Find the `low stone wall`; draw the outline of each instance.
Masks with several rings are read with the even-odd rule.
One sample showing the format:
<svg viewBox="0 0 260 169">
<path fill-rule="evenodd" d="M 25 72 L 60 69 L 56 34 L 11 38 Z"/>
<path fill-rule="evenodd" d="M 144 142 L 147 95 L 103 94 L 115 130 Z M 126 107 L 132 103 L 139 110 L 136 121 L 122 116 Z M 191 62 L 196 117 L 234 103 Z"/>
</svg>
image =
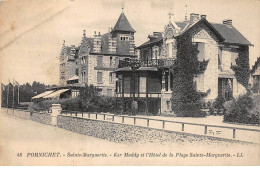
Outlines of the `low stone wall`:
<svg viewBox="0 0 260 169">
<path fill-rule="evenodd" d="M 35 112 L 31 114 L 31 120 L 45 124 L 46 124 L 50 125 L 51 123 L 51 115 L 46 113 Z"/>
<path fill-rule="evenodd" d="M 30 120 L 31 119 L 30 112 L 29 111 L 14 109 L 15 110 L 11 109 L 8 109 L 8 110 L 7 114 L 10 115 L 25 119 Z"/>
<path fill-rule="evenodd" d="M 201 136 L 183 133 L 163 130 L 131 125 L 116 123 L 105 121 L 95 120 L 89 119 L 85 119 L 78 117 L 72 117 L 59 115 L 57 118 L 57 126 L 61 128 L 82 134 L 108 140 L 115 142 L 136 143 L 134 142 L 143 143 L 165 143 L 170 142 L 184 144 L 195 142 L 200 144 L 218 144 L 222 143 L 227 144 L 231 144 L 235 142 L 245 144 L 242 142 L 237 141 L 219 138 L 215 138 L 206 136 Z"/>
</svg>

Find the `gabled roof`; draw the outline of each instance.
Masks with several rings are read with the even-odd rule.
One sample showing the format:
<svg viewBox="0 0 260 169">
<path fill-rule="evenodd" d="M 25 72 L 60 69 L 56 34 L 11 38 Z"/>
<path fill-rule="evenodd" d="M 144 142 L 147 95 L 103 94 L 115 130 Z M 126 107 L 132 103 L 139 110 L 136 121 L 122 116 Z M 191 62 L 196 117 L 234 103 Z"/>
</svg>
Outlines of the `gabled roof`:
<svg viewBox="0 0 260 169">
<path fill-rule="evenodd" d="M 191 23 L 186 21 L 184 22 L 176 22 L 177 25 L 180 29 L 180 36 L 187 32 L 187 31 L 191 29 L 196 25 L 202 22 L 204 22 L 217 36 L 222 42 L 223 43 L 241 45 L 245 45 L 249 46 L 252 45 L 234 26 L 230 27 L 228 25 L 224 24 L 220 24 L 212 23 L 208 22 L 205 18 L 203 18 L 198 21 L 199 22 Z M 155 44 L 155 43 L 163 40 L 162 36 L 158 36 L 158 37 L 154 39 L 151 42 L 150 40 L 144 43 L 138 47 L 136 48 L 142 48 L 151 45 Z"/>
<path fill-rule="evenodd" d="M 224 24 L 219 24 L 211 23 L 211 24 L 224 38 L 225 39 L 224 42 L 225 43 L 237 44 L 244 45 L 249 45 L 251 46 L 252 44 L 237 30 L 234 26 L 230 27 Z"/>
<path fill-rule="evenodd" d="M 136 32 L 131 26 L 124 13 L 121 13 L 121 14 L 117 22 L 112 31 L 122 31 L 131 32 L 135 33 Z"/>
<path fill-rule="evenodd" d="M 198 22 L 192 23 L 187 23 L 190 24 L 183 29 L 185 30 L 181 30 L 179 37 L 180 36 L 184 34 L 191 29 L 197 25 L 201 23 L 203 23 L 207 26 L 208 26 L 209 29 L 214 33 L 215 33 L 215 35 L 221 40 L 219 41 L 224 41 L 225 39 L 210 23 L 204 18 L 200 19 Z"/>
</svg>

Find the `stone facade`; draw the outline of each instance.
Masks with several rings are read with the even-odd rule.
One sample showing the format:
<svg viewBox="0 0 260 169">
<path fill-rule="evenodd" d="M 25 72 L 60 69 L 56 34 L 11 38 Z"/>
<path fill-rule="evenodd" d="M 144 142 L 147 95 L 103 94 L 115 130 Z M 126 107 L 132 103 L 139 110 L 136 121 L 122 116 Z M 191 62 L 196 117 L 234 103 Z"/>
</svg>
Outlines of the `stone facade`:
<svg viewBox="0 0 260 169">
<path fill-rule="evenodd" d="M 137 48 L 137 52 L 141 60 L 157 59 L 166 60 L 175 59 L 177 54 L 177 45 L 178 39 L 184 38 L 187 36 L 191 37 L 193 43 L 197 43 L 199 52 L 198 57 L 199 61 L 208 60 L 207 68 L 203 74 L 193 78 L 197 85 L 197 90 L 201 92 L 210 92 L 205 98 L 205 101 L 214 101 L 220 94 L 227 99 L 231 97 L 237 97 L 247 91 L 244 86 L 238 82 L 235 76 L 235 72 L 231 69 L 231 65 L 235 65 L 238 54 L 238 49 L 242 46 L 249 46 L 252 44 L 242 36 L 233 26 L 231 20 L 222 24 L 209 23 L 203 14 L 200 19 L 198 14 L 191 13 L 190 21 L 186 20 L 183 22 L 175 22 L 170 15 L 169 23 L 165 26 L 163 32 L 155 32 L 151 35 L 148 36 L 149 40 Z M 166 68 L 162 73 L 161 108 L 162 112 L 168 112 L 169 103 L 171 91 L 165 91 L 166 85 L 165 80 L 172 81 L 169 77 L 165 76 L 165 71 L 169 71 Z"/>
<path fill-rule="evenodd" d="M 115 96 L 116 80 L 116 76 L 114 72 L 118 66 L 119 60 L 127 58 L 136 57 L 134 49 L 135 46 L 134 35 L 135 32 L 131 26 L 123 13 L 122 13 L 119 18 L 114 28 L 107 33 L 102 35 L 95 31 L 93 37 L 86 37 L 85 30 L 84 30 L 82 39 L 81 41 L 81 45 L 76 48 L 75 55 L 68 60 L 64 59 L 70 52 L 66 46 L 63 46 L 60 58 L 60 85 L 66 85 L 66 81 L 70 78 L 74 76 L 78 76 L 78 80 L 79 86 L 92 85 L 101 89 L 101 95 Z"/>
<path fill-rule="evenodd" d="M 215 99 L 218 95 L 218 39 L 204 24 L 201 24 L 196 26 L 196 28 L 192 29 L 191 32 L 193 38 L 193 42 L 200 42 L 205 44 L 204 53 L 205 60 L 209 60 L 207 67 L 207 68 L 202 76 L 204 76 L 204 83 L 203 92 L 210 90 L 210 92 L 206 99 L 211 100 Z M 198 81 L 198 79 L 195 80 Z"/>
<path fill-rule="evenodd" d="M 77 48 L 74 46 L 68 47 L 70 46 L 65 46 L 65 42 L 64 42 L 60 56 L 59 61 L 60 59 L 60 67 L 59 65 L 60 74 L 59 85 L 64 86 L 67 84 L 67 80 L 72 77 L 76 75 L 76 69 L 75 56 L 74 58 Z"/>
</svg>

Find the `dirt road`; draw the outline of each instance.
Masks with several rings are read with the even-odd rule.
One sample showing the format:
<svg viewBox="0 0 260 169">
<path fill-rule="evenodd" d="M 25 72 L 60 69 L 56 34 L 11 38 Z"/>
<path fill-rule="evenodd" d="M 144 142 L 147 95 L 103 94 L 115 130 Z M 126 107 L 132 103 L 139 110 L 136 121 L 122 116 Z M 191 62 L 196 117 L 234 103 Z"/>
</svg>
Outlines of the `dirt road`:
<svg viewBox="0 0 260 169">
<path fill-rule="evenodd" d="M 139 144 L 123 144 L 115 143 L 100 139 L 79 134 L 65 130 L 52 126 L 42 124 L 28 120 L 26 120 L 0 113 L 0 165 L 182 165 L 186 164 L 201 165 L 237 165 L 241 164 L 246 165 L 259 164 L 259 147 L 249 145 L 239 146 L 235 145 L 231 147 L 224 146 L 214 147 L 209 145 L 207 146 L 195 146 L 194 144 L 182 146 L 173 143 L 164 145 L 148 144 L 143 145 Z M 197 154 L 205 153 L 204 154 L 210 153 L 209 156 L 200 158 L 191 156 L 190 153 Z M 217 157 L 211 154 L 230 154 L 231 157 Z M 243 157 L 237 157 L 237 153 L 242 153 Z"/>
</svg>

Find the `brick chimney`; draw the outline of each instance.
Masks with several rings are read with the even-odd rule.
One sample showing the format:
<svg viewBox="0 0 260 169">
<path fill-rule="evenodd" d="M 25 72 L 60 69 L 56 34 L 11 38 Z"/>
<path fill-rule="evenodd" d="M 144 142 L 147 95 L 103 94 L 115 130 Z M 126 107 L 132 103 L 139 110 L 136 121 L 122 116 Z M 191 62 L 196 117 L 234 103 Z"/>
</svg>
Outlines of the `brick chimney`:
<svg viewBox="0 0 260 169">
<path fill-rule="evenodd" d="M 94 38 L 93 39 L 94 43 L 93 44 L 93 48 L 94 52 L 100 53 L 101 51 L 101 36 L 100 31 L 97 35 L 95 30 L 94 34 Z"/>
<path fill-rule="evenodd" d="M 199 20 L 199 14 L 191 13 L 190 16 L 190 22 L 193 23 Z"/>
<path fill-rule="evenodd" d="M 201 19 L 204 18 L 206 19 L 206 15 L 201 15 Z"/>
<path fill-rule="evenodd" d="M 224 24 L 230 27 L 232 27 L 232 20 L 230 19 L 228 20 L 224 20 L 223 23 Z"/>
</svg>

